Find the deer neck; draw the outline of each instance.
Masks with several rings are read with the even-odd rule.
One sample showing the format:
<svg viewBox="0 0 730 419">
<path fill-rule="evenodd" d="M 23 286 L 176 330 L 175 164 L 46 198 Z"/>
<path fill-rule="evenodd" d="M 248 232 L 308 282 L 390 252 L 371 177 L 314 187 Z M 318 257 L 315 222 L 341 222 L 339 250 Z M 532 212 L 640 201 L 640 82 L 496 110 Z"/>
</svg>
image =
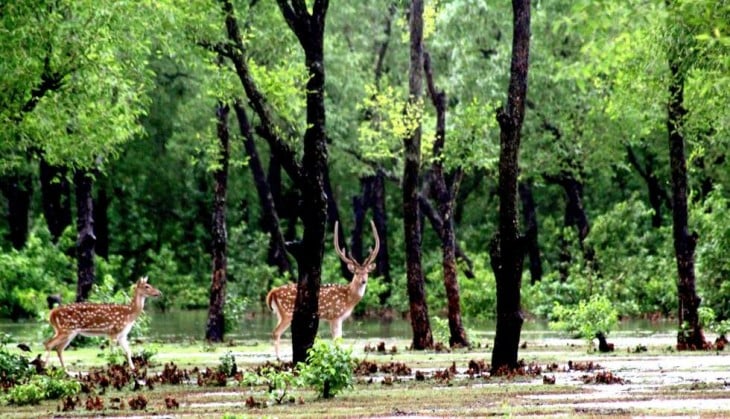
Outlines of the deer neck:
<svg viewBox="0 0 730 419">
<path fill-rule="evenodd" d="M 351 282 L 349 286 L 349 294 L 350 300 L 356 303 L 360 301 L 363 297 L 366 290 L 367 282 L 364 283 L 357 278 L 354 278 Z"/>
<path fill-rule="evenodd" d="M 139 292 L 135 292 L 134 298 L 132 300 L 130 305 L 131 309 L 131 314 L 136 318 L 143 311 L 145 302 L 146 296 Z"/>
</svg>

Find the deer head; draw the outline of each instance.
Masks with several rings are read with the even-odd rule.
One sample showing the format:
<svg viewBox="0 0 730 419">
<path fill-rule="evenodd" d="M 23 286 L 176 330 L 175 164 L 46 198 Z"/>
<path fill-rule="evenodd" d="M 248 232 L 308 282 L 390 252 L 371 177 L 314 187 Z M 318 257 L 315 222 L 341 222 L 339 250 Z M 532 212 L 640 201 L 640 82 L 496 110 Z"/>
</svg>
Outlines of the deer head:
<svg viewBox="0 0 730 419">
<path fill-rule="evenodd" d="M 343 262 L 345 262 L 348 269 L 353 275 L 351 283 L 351 288 L 362 298 L 364 294 L 368 279 L 369 273 L 373 271 L 376 267 L 375 262 L 379 249 L 379 239 L 376 227 L 372 220 L 370 221 L 375 241 L 374 246 L 369 255 L 362 263 L 358 263 L 353 257 L 347 255 L 345 250 L 340 247 L 338 239 L 338 221 L 335 222 L 334 235 L 334 243 L 335 251 Z"/>
</svg>

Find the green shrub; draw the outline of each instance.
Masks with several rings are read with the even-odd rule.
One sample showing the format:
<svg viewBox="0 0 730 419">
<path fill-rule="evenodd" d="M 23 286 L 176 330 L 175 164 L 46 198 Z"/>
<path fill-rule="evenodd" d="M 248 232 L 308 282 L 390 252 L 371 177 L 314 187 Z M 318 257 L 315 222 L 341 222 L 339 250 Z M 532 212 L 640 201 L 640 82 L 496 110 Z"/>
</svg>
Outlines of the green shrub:
<svg viewBox="0 0 730 419">
<path fill-rule="evenodd" d="M 79 382 L 75 380 L 53 376 L 34 375 L 29 382 L 12 387 L 8 392 L 6 401 L 10 404 L 21 405 L 36 404 L 43 400 L 50 399 L 57 399 L 78 394 L 81 390 L 81 386 Z"/>
<path fill-rule="evenodd" d="M 612 303 L 605 295 L 594 295 L 588 300 L 582 300 L 575 306 L 564 306 L 559 303 L 555 303 L 549 325 L 551 329 L 569 333 L 573 336 L 582 338 L 586 340 L 591 344 L 598 334 L 608 335 L 617 325 L 617 312 Z"/>
<path fill-rule="evenodd" d="M 304 384 L 314 387 L 318 392 L 320 396 L 326 399 L 331 398 L 343 390 L 352 387 L 353 377 L 353 372 L 355 363 L 351 356 L 351 350 L 343 349 L 340 345 L 341 340 L 337 339 L 331 343 L 317 339 L 308 353 L 307 363 L 298 365 L 299 371 Z"/>
</svg>

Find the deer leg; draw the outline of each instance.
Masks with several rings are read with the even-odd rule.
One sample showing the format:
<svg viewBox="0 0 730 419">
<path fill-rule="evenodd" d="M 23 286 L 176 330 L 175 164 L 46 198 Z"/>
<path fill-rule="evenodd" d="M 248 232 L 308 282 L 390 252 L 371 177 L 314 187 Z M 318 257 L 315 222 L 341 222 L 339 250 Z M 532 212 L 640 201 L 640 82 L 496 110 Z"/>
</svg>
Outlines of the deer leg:
<svg viewBox="0 0 730 419">
<path fill-rule="evenodd" d="M 342 335 L 342 319 L 337 319 L 330 321 L 330 327 L 332 338 L 335 339 L 340 338 Z"/>
<path fill-rule="evenodd" d="M 62 353 L 63 351 L 73 339 L 76 335 L 73 333 L 64 333 L 56 330 L 54 336 L 46 342 L 44 344 L 46 351 L 46 356 L 45 363 L 47 364 L 49 360 L 50 354 L 51 349 L 55 349 L 58 355 L 62 367 L 65 371 L 65 368 L 62 357 Z"/>
<path fill-rule="evenodd" d="M 131 370 L 135 370 L 134 365 L 132 361 L 131 354 L 127 337 L 124 333 L 116 339 L 119 346 L 122 348 L 126 355 L 127 359 L 129 365 Z"/>
<path fill-rule="evenodd" d="M 280 338 L 283 333 L 289 326 L 291 322 L 291 317 L 287 316 L 287 317 L 280 315 L 278 311 L 276 312 L 278 319 L 278 323 L 273 332 L 272 331 L 272 336 L 274 341 L 275 353 L 278 360 L 279 358 L 279 348 Z"/>
</svg>

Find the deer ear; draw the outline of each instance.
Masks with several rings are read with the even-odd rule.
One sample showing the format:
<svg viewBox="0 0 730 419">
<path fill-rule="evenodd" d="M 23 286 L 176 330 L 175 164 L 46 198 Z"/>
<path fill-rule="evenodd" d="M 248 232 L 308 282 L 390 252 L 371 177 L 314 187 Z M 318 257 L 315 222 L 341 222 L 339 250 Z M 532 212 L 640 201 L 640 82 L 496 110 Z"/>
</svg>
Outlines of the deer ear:
<svg viewBox="0 0 730 419">
<path fill-rule="evenodd" d="M 142 277 L 141 277 L 139 281 L 141 283 L 147 283 L 148 279 L 148 277 L 146 276 Z"/>
<path fill-rule="evenodd" d="M 374 263 L 372 263 L 368 265 L 366 269 L 367 269 L 368 272 L 372 272 L 376 268 L 376 264 Z"/>
<path fill-rule="evenodd" d="M 356 267 L 353 263 L 347 263 L 347 267 L 348 269 L 351 273 L 355 273 Z"/>
</svg>

